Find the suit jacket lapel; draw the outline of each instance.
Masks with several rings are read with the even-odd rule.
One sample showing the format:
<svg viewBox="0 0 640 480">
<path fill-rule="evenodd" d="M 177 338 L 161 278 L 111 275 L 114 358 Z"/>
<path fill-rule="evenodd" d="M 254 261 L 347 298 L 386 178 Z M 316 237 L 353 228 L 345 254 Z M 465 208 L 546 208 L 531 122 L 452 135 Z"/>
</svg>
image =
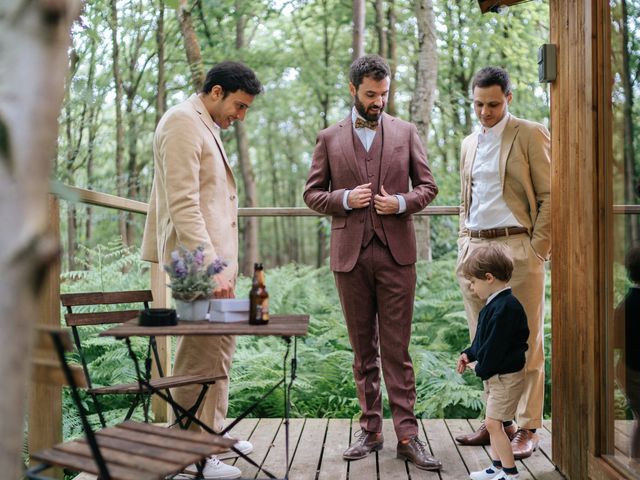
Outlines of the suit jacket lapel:
<svg viewBox="0 0 640 480">
<path fill-rule="evenodd" d="M 213 120 L 200 99 L 197 94 L 193 94 L 189 99 L 192 103 L 198 114 L 200 119 L 210 132 L 211 133 L 219 151 L 227 168 L 233 178 L 233 173 L 221 139 L 219 133 L 219 128 L 215 125 Z"/>
<path fill-rule="evenodd" d="M 383 185 L 388 171 L 393 161 L 393 156 L 392 154 L 397 142 L 397 137 L 393 123 L 395 118 L 383 112 L 381 119 L 381 124 L 376 135 L 383 135 L 383 139 L 381 163 L 380 185 Z"/>
<path fill-rule="evenodd" d="M 511 116 L 503 132 L 501 142 L 500 153 L 499 170 L 502 190 L 504 191 L 504 187 L 506 167 L 507 160 L 514 141 L 518 130 L 519 124 L 515 117 Z"/>
<path fill-rule="evenodd" d="M 340 142 L 342 149 L 342 153 L 349 168 L 358 180 L 360 185 L 366 183 L 366 173 L 363 171 L 365 166 L 361 166 L 357 160 L 354 147 L 354 135 L 351 114 L 340 123 L 339 124 L 340 128 L 339 132 L 340 138 Z"/>
<path fill-rule="evenodd" d="M 471 175 L 478 145 L 478 134 L 474 133 L 472 137 L 470 138 L 468 148 L 465 153 L 464 168 L 465 168 L 464 177 L 466 179 L 465 184 L 465 189 L 464 196 L 465 194 L 466 215 L 468 215 L 471 199 L 471 183 L 472 177 Z"/>
</svg>

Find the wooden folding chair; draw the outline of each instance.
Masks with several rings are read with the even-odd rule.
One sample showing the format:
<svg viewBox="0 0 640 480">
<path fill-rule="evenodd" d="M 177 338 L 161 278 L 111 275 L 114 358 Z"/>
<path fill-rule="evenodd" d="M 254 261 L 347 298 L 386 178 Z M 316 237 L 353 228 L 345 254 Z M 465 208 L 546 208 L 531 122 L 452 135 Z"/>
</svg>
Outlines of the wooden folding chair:
<svg viewBox="0 0 640 480">
<path fill-rule="evenodd" d="M 25 471 L 26 479 L 44 480 L 42 473 L 54 466 L 78 472 L 88 472 L 99 476 L 100 480 L 163 480 L 173 477 L 192 464 L 196 464 L 200 475 L 206 458 L 233 447 L 234 441 L 223 437 L 185 430 L 171 429 L 129 420 L 114 426 L 94 432 L 91 428 L 79 394 L 78 387 L 86 387 L 84 375 L 79 367 L 68 364 L 64 353 L 73 347 L 68 333 L 60 329 L 51 328 L 39 331 L 37 344 L 41 346 L 48 340 L 52 342 L 59 359 L 59 365 L 38 355 L 34 355 L 34 377 L 39 383 L 68 384 L 71 389 L 71 394 L 80 416 L 85 436 L 31 454 L 31 459 L 40 463 Z"/>
<path fill-rule="evenodd" d="M 138 382 L 96 387 L 93 386 L 79 330 L 84 327 L 91 326 L 123 323 L 138 317 L 141 308 L 148 309 L 153 298 L 150 289 L 140 291 L 98 292 L 64 294 L 60 295 L 62 304 L 67 310 L 65 317 L 66 324 L 71 327 L 74 341 L 79 355 L 87 386 L 87 391 L 94 403 L 101 425 L 105 428 L 106 422 L 98 399 L 100 395 L 115 394 L 134 395 L 133 399 L 124 420 L 129 419 L 138 405 L 143 402 L 145 417 L 148 409 L 148 398 L 152 390 Z M 145 378 L 157 390 L 165 391 L 170 400 L 171 394 L 169 389 L 197 384 L 203 386 L 194 405 L 181 406 L 194 415 L 206 394 L 209 385 L 225 377 L 218 376 L 188 375 L 164 376 L 155 339 L 152 335 L 149 339 L 146 357 L 143 361 Z M 113 310 L 96 312 L 78 312 L 76 307 L 125 305 L 140 304 L 138 309 Z M 170 401 L 177 422 L 186 428 L 191 421 L 186 416 L 180 414 L 174 403 Z M 159 378 L 150 379 L 152 357 L 155 361 L 159 374 Z"/>
</svg>

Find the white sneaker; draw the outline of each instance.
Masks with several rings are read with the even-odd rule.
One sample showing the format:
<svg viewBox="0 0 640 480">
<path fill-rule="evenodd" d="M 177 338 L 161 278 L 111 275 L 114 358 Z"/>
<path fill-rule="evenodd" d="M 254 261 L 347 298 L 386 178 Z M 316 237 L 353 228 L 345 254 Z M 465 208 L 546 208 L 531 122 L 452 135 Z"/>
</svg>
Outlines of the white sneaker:
<svg viewBox="0 0 640 480">
<path fill-rule="evenodd" d="M 502 475 L 503 473 L 502 469 L 500 469 L 492 465 L 481 471 L 471 472 L 469 478 L 472 480 L 496 480 L 504 478 Z"/>
<path fill-rule="evenodd" d="M 236 449 L 245 455 L 247 455 L 252 452 L 254 447 L 253 446 L 249 441 L 243 440 L 237 440 L 235 444 L 233 445 L 235 449 Z M 224 434 L 224 438 L 227 438 L 235 440 L 228 432 Z"/>
<path fill-rule="evenodd" d="M 493 478 L 493 480 L 518 480 L 520 479 L 519 474 L 507 474 L 503 471 L 501 471 L 501 474 L 496 477 Z"/>
<path fill-rule="evenodd" d="M 205 480 L 232 479 L 236 479 L 241 477 L 241 472 L 237 467 L 225 464 L 220 461 L 217 456 L 212 456 L 207 458 L 205 466 L 203 470 L 203 477 Z M 185 469 L 186 474 L 181 474 L 175 477 L 176 480 L 190 479 L 194 479 L 197 472 L 197 467 L 193 464 Z"/>
</svg>

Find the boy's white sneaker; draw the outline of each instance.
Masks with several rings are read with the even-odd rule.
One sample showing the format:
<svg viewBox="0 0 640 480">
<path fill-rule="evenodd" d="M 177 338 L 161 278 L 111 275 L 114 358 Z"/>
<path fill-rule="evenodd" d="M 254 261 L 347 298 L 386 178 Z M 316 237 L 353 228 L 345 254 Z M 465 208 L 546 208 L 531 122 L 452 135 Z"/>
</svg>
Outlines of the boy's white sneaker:
<svg viewBox="0 0 640 480">
<path fill-rule="evenodd" d="M 501 475 L 498 476 L 493 478 L 493 480 L 518 480 L 520 479 L 519 474 L 508 474 L 503 471 L 501 471 Z"/>
<path fill-rule="evenodd" d="M 485 469 L 481 471 L 471 472 L 469 478 L 472 480 L 496 480 L 500 478 L 505 478 L 500 476 L 503 472 L 502 470 L 494 466 L 490 466 Z"/>
<path fill-rule="evenodd" d="M 236 479 L 241 477 L 241 472 L 237 467 L 225 464 L 220 461 L 217 456 L 212 456 L 207 459 L 203 471 L 203 478 L 206 480 L 227 480 Z M 193 463 L 185 469 L 185 473 L 176 476 L 175 479 L 183 480 L 196 478 L 197 468 Z"/>
</svg>

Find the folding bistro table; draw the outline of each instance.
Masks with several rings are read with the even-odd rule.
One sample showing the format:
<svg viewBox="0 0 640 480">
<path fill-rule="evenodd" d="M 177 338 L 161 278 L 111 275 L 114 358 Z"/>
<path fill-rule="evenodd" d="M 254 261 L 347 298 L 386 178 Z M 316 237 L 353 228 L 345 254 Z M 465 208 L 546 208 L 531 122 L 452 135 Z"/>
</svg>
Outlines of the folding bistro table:
<svg viewBox="0 0 640 480">
<path fill-rule="evenodd" d="M 281 386 L 284 390 L 285 428 L 285 458 L 286 464 L 284 480 L 288 479 L 288 474 L 290 465 L 289 456 L 289 422 L 291 402 L 291 389 L 296 376 L 297 360 L 297 337 L 306 336 L 308 332 L 309 320 L 309 315 L 272 315 L 268 324 L 262 325 L 250 325 L 247 321 L 241 322 L 225 323 L 204 321 L 180 321 L 174 326 L 139 326 L 137 319 L 103 331 L 100 335 L 116 337 L 125 340 L 131 357 L 133 359 L 140 384 L 151 393 L 156 394 L 182 412 L 188 419 L 186 424 L 181 424 L 185 429 L 191 421 L 196 423 L 204 430 L 215 435 L 223 435 L 230 430 L 240 421 L 252 412 L 259 403 Z M 187 411 L 164 393 L 151 386 L 147 378 L 143 375 L 131 345 L 130 337 L 139 336 L 183 336 L 186 335 L 241 335 L 264 336 L 279 336 L 284 340 L 286 347 L 283 359 L 283 376 L 275 385 L 230 424 L 221 432 L 216 432 L 195 418 L 194 413 Z M 234 449 L 243 458 L 261 470 L 270 478 L 277 478 L 263 469 L 247 456 Z M 149 406 L 147 401 L 144 405 L 146 417 Z M 286 372 L 290 354 L 290 372 Z M 293 342 L 293 353 L 291 356 L 291 346 Z"/>
</svg>

